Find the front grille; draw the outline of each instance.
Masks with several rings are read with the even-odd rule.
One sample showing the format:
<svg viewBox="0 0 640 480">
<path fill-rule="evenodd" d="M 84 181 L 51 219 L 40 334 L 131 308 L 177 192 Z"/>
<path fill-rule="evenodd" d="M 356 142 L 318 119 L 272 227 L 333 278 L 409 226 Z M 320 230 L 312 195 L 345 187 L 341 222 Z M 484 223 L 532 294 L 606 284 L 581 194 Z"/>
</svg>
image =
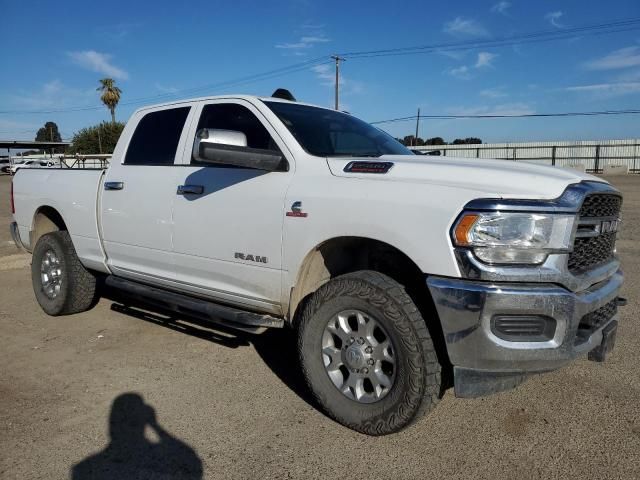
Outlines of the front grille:
<svg viewBox="0 0 640 480">
<path fill-rule="evenodd" d="M 581 208 L 580 213 L 580 218 L 589 217 L 617 217 L 620 210 L 622 200 L 620 196 L 613 194 L 595 194 L 586 197 Z"/>
<path fill-rule="evenodd" d="M 607 233 L 596 237 L 576 238 L 573 251 L 570 255 L 568 261 L 568 267 L 571 272 L 578 273 L 604 263 L 612 258 L 615 247 L 616 233 Z"/>
<path fill-rule="evenodd" d="M 607 262 L 613 258 L 615 248 L 616 232 L 608 232 L 597 236 L 577 237 L 574 242 L 573 251 L 569 254 L 568 265 L 569 271 L 575 274 L 580 273 Z M 620 196 L 613 194 L 593 194 L 586 197 L 579 212 L 580 220 L 590 220 L 597 218 L 618 220 L 622 201 Z"/>
</svg>

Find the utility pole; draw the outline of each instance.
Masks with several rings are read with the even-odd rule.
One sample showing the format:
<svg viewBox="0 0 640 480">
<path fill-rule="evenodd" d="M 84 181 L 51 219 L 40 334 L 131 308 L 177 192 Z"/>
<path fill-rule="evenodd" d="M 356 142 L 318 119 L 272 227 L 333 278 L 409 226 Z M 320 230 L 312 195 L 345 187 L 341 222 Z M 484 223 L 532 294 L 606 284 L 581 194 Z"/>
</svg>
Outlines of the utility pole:
<svg viewBox="0 0 640 480">
<path fill-rule="evenodd" d="M 417 116 L 416 121 L 416 127 L 415 136 L 414 140 L 417 147 L 417 142 L 419 131 L 420 112 L 420 108 L 418 108 Z"/>
<path fill-rule="evenodd" d="M 102 149 L 101 138 L 100 129 L 101 131 L 100 124 L 97 129 L 98 138 L 99 148 L 99 153 L 102 154 Z"/>
<path fill-rule="evenodd" d="M 335 60 L 335 110 L 339 110 L 339 65 L 340 61 L 346 61 L 346 59 L 337 55 L 334 55 L 330 57 Z"/>
</svg>

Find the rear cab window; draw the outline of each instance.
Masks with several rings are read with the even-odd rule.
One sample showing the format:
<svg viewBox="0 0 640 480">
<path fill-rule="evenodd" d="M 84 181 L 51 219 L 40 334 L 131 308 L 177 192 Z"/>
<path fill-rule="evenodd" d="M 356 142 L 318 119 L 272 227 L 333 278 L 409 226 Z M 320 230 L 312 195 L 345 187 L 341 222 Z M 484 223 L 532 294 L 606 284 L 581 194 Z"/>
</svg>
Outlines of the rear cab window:
<svg viewBox="0 0 640 480">
<path fill-rule="evenodd" d="M 124 165 L 173 165 L 183 129 L 191 107 L 186 106 L 155 111 L 145 114 L 139 122 L 133 134 L 125 155 Z"/>
</svg>

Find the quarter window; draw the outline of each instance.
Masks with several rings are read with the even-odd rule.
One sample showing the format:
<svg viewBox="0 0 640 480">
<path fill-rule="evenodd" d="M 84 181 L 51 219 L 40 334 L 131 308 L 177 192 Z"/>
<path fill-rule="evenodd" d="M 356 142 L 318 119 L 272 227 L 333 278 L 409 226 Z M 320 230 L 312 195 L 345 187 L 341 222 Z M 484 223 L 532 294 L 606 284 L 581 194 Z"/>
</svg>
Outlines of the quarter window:
<svg viewBox="0 0 640 480">
<path fill-rule="evenodd" d="M 130 142 L 125 158 L 124 164 L 141 165 L 173 165 L 179 141 L 190 107 L 182 107 L 152 112 L 145 115 L 138 124 Z"/>
</svg>

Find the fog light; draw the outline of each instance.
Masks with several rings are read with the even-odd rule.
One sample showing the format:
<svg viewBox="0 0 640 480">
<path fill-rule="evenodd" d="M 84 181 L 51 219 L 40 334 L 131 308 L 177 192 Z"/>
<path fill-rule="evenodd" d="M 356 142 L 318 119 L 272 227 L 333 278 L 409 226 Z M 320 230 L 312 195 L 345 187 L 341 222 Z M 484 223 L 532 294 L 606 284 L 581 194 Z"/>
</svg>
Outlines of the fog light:
<svg viewBox="0 0 640 480">
<path fill-rule="evenodd" d="M 550 317 L 541 315 L 494 315 L 491 320 L 491 331 L 498 337 L 504 340 L 518 342 L 539 342 L 551 340 L 555 334 L 556 326 L 556 320 Z"/>
</svg>

